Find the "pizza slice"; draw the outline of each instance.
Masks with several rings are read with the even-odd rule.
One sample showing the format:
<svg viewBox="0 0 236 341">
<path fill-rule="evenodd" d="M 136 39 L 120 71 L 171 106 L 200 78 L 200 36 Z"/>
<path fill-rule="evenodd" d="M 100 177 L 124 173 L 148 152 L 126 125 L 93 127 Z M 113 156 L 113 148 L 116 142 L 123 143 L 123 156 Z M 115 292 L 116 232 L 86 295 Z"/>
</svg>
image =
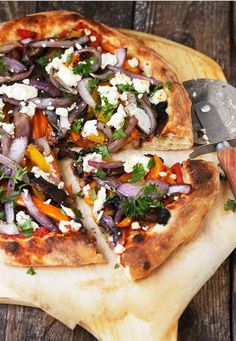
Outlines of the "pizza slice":
<svg viewBox="0 0 236 341">
<path fill-rule="evenodd" d="M 201 226 L 202 220 L 213 204 L 218 192 L 219 182 L 219 177 L 217 169 L 212 163 L 201 160 L 188 160 L 168 167 L 157 154 L 130 155 L 125 162 L 111 160 L 106 147 L 102 146 L 98 149 L 92 150 L 82 149 L 77 155 L 73 151 L 66 155 L 78 160 L 74 165 L 74 171 L 78 176 L 78 180 L 82 189 L 80 194 L 83 199 L 91 208 L 94 219 L 104 234 L 109 245 L 117 257 L 118 263 L 125 267 L 133 280 L 144 278 L 165 261 L 169 255 L 181 245 L 190 241 L 197 233 Z"/>
<path fill-rule="evenodd" d="M 0 125 L 0 143 L 1 147 L 0 162 L 0 248 L 3 252 L 6 263 L 11 265 L 32 267 L 39 266 L 61 266 L 72 267 L 89 264 L 101 263 L 105 261 L 103 256 L 97 251 L 94 238 L 88 234 L 81 221 L 81 212 L 73 206 L 73 197 L 70 192 L 70 188 L 66 188 L 60 175 L 54 155 L 45 137 L 50 128 L 42 111 L 37 110 L 33 118 L 19 112 L 14 112 L 13 118 L 9 115 L 5 115 L 4 120 Z"/>
<path fill-rule="evenodd" d="M 128 146 L 135 148 L 156 149 L 189 149 L 193 143 L 191 122 L 190 103 L 187 93 L 171 66 L 158 54 L 141 43 L 120 33 L 116 30 L 87 19 L 75 12 L 48 12 L 31 15 L 12 21 L 0 25 L 0 53 L 2 54 L 0 62 L 0 95 L 3 102 L 20 108 L 20 111 L 32 116 L 35 108 L 43 109 L 52 127 L 51 145 L 74 144 L 80 147 L 92 147 L 102 144 L 107 145 L 110 152 L 114 153 Z"/>
</svg>

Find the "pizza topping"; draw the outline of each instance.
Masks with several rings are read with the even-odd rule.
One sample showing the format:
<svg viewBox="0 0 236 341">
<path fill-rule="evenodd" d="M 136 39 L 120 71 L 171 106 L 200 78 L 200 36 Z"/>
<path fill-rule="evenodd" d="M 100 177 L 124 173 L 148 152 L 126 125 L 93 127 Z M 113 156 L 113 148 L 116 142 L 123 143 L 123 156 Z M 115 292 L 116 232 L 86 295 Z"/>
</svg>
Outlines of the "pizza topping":
<svg viewBox="0 0 236 341">
<path fill-rule="evenodd" d="M 128 59 L 127 62 L 132 68 L 134 68 L 138 66 L 139 62 L 137 58 L 133 57 L 132 59 Z"/>
<path fill-rule="evenodd" d="M 96 103 L 93 98 L 91 94 L 90 95 L 89 87 L 91 90 L 91 85 L 93 88 L 93 84 L 91 84 L 91 81 L 93 81 L 93 79 L 89 77 L 87 78 L 85 78 L 79 82 L 77 87 L 78 89 L 78 91 L 81 97 L 90 107 L 94 108 L 96 107 Z"/>
<path fill-rule="evenodd" d="M 97 171 L 95 167 L 89 166 L 88 161 L 91 160 L 98 161 L 98 162 L 102 161 L 102 155 L 95 152 L 90 154 L 89 154 L 84 157 L 83 160 L 83 171 L 87 173 L 93 172 L 96 173 L 96 171 Z"/>
<path fill-rule="evenodd" d="M 150 97 L 150 102 L 156 105 L 161 102 L 165 102 L 167 99 L 167 95 L 164 89 L 162 89 L 155 91 Z"/>
<path fill-rule="evenodd" d="M 112 126 L 117 130 L 118 130 L 123 127 L 125 122 L 125 118 L 127 117 L 127 114 L 125 110 L 124 111 L 124 107 L 121 103 L 118 107 L 116 112 L 115 112 L 107 123 L 108 126 Z M 123 137 L 125 136 L 120 136 Z"/>
<path fill-rule="evenodd" d="M 98 136 L 97 124 L 97 120 L 90 120 L 86 122 L 83 128 L 82 132 L 82 136 L 86 138 L 87 137 L 91 135 L 95 135 Z"/>
<path fill-rule="evenodd" d="M 184 184 L 180 185 L 173 185 L 169 186 L 168 193 L 168 195 L 172 195 L 176 193 L 183 193 L 188 194 L 191 190 L 191 185 L 187 184 Z"/>
<path fill-rule="evenodd" d="M 101 56 L 101 68 L 102 70 L 106 68 L 106 66 L 110 65 L 113 66 L 117 64 L 118 60 L 116 55 L 112 54 L 109 52 L 107 53 L 103 53 Z"/>
<path fill-rule="evenodd" d="M 97 197 L 95 201 L 94 200 L 93 209 L 93 214 L 95 215 L 97 223 L 100 220 L 101 216 L 99 214 L 101 211 L 106 200 L 106 189 L 103 187 L 101 187 L 97 194 Z"/>
<path fill-rule="evenodd" d="M 7 223 L 0 221 L 0 232 L 1 234 L 10 235 L 18 235 L 19 233 L 19 231 L 17 227 L 14 223 Z"/>
<path fill-rule="evenodd" d="M 38 90 L 32 86 L 23 84 L 19 84 L 15 83 L 15 84 L 7 86 L 8 85 L 2 85 L 0 88 L 0 94 L 4 94 L 11 98 L 21 101 L 25 101 L 29 99 L 31 99 L 37 97 L 38 93 Z"/>
<path fill-rule="evenodd" d="M 147 80 L 145 80 L 141 79 L 133 78 L 133 85 L 135 90 L 139 93 L 149 93 L 150 82 Z"/>
</svg>

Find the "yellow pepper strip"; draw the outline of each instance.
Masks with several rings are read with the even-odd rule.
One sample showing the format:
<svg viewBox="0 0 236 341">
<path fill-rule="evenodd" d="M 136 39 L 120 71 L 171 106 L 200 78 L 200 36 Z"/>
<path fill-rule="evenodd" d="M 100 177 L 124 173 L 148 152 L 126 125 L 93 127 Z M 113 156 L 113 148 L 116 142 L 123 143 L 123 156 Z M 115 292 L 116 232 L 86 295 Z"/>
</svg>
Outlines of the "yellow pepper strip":
<svg viewBox="0 0 236 341">
<path fill-rule="evenodd" d="M 43 195 L 45 194 L 39 191 L 34 187 L 32 187 L 32 190 L 36 198 L 41 199 L 39 200 L 45 201 L 46 199 L 45 195 Z"/>
<path fill-rule="evenodd" d="M 122 227 L 120 228 L 124 227 L 128 227 L 132 224 L 133 220 L 132 217 L 126 216 L 128 217 L 126 217 L 121 221 L 117 224 L 115 225 L 118 227 Z"/>
<path fill-rule="evenodd" d="M 31 160 L 33 164 L 37 166 L 42 170 L 45 172 L 49 173 L 50 171 L 50 167 L 45 158 L 38 150 L 34 145 L 30 144 L 31 145 L 28 145 L 26 153 L 27 157 Z"/>
<path fill-rule="evenodd" d="M 105 139 L 105 137 L 103 133 L 101 132 L 99 132 L 98 135 L 96 135 L 92 134 L 87 137 L 87 139 L 91 141 L 99 144 L 103 144 L 103 143 Z"/>
<path fill-rule="evenodd" d="M 146 177 L 146 180 L 151 180 L 158 179 L 159 177 L 159 173 L 163 171 L 164 171 L 165 166 L 164 165 L 160 158 L 156 155 L 154 155 L 155 164 L 150 170 Z"/>
</svg>

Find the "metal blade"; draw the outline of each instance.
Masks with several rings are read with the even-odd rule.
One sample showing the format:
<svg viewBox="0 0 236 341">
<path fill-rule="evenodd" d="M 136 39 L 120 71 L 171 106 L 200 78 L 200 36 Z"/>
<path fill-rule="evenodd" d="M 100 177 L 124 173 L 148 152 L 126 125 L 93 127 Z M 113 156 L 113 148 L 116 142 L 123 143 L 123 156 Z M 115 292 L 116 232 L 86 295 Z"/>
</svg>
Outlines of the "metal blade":
<svg viewBox="0 0 236 341">
<path fill-rule="evenodd" d="M 194 149 L 190 154 L 190 159 L 193 159 L 200 155 L 210 153 L 215 151 L 217 144 L 218 143 L 210 143 L 212 144 L 208 144 L 200 146 Z M 235 139 L 230 139 L 226 141 L 233 147 L 236 147 L 236 137 Z"/>
<path fill-rule="evenodd" d="M 205 79 L 197 79 L 188 81 L 183 83 L 187 91 L 192 102 L 192 118 L 194 137 L 195 144 L 203 144 L 211 142 L 214 143 L 236 137 L 236 88 L 222 81 Z M 206 140 L 208 136 L 209 141 Z"/>
</svg>

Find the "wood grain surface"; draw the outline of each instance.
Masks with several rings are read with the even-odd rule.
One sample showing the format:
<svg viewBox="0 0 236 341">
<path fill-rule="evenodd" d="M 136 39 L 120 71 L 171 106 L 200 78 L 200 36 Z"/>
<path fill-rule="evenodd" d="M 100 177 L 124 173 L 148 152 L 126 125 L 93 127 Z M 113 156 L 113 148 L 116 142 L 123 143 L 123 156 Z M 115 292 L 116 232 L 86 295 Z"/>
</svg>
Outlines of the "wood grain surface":
<svg viewBox="0 0 236 341">
<path fill-rule="evenodd" d="M 82 14 L 113 26 L 133 29 L 155 34 L 181 43 L 196 49 L 215 59 L 222 67 L 229 82 L 236 85 L 236 3 L 232 2 L 145 2 L 141 1 L 133 2 L 98 2 L 81 1 L 77 2 L 61 2 L 34 1 L 28 2 L 0 1 L 0 21 L 4 21 L 33 12 L 57 9 L 77 10 Z M 186 310 L 180 320 L 179 329 L 179 341 L 228 341 L 236 339 L 236 267 L 232 255 L 220 268 L 196 296 Z M 76 341 L 80 340 L 89 341 L 96 339 L 79 326 L 73 331 L 38 309 L 16 306 L 0 305 L 0 341 L 47 341 Z"/>
</svg>

